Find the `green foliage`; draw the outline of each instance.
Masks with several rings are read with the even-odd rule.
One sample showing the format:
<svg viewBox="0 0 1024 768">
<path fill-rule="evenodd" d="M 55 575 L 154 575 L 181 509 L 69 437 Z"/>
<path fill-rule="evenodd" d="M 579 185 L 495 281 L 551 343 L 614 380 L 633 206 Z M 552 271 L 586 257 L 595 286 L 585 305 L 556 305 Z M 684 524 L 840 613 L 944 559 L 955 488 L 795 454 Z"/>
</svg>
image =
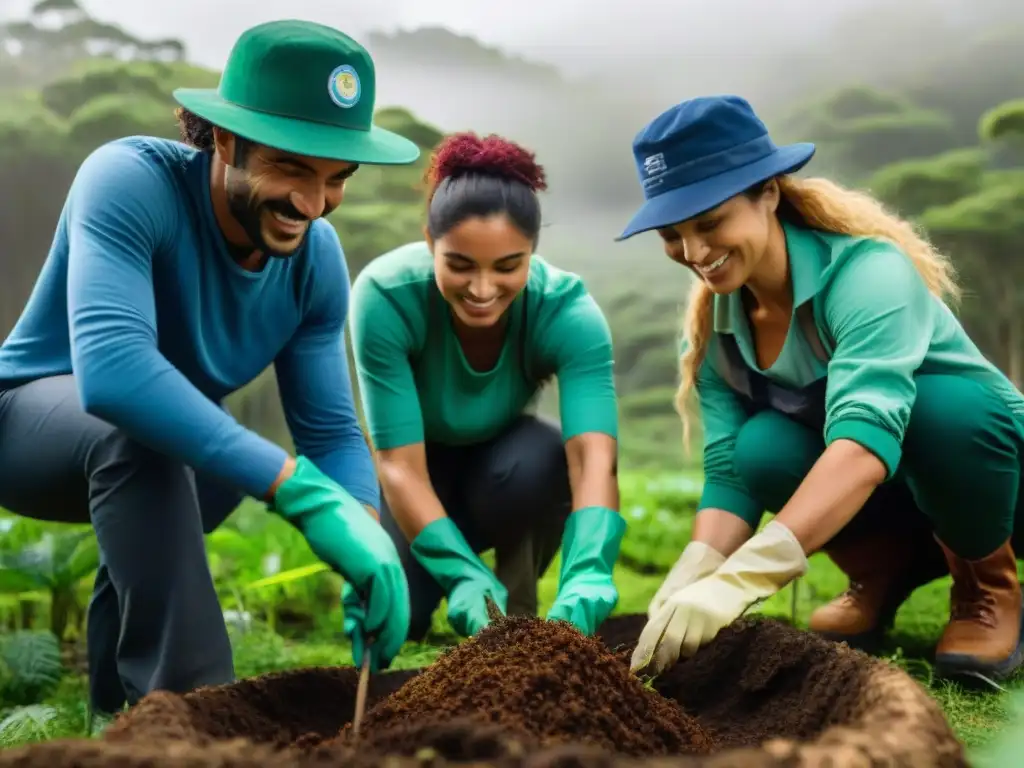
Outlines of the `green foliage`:
<svg viewBox="0 0 1024 768">
<path fill-rule="evenodd" d="M 423 150 L 431 151 L 443 138 L 443 133 L 435 128 L 416 119 L 408 110 L 397 107 L 389 107 L 376 111 L 375 122 L 383 128 L 397 133 L 414 142 Z"/>
<path fill-rule="evenodd" d="M 0 700 L 18 705 L 27 705 L 37 703 L 54 691 L 61 681 L 63 670 L 58 639 L 49 631 L 20 631 L 7 636 L 0 640 Z"/>
<path fill-rule="evenodd" d="M 699 497 L 699 487 L 694 487 L 683 479 L 676 480 L 679 484 L 667 485 L 656 480 L 635 478 L 624 480 L 622 514 L 629 525 L 620 550 L 620 563 L 639 574 L 663 574 L 674 564 L 681 551 L 680 544 L 688 539 Z"/>
<path fill-rule="evenodd" d="M 620 429 L 619 442 L 621 455 L 628 457 L 628 466 L 633 471 L 670 471 L 696 466 L 700 459 L 701 434 L 698 430 L 692 439 L 693 444 L 697 449 L 696 456 L 687 456 L 683 449 L 681 423 L 678 417 L 665 415 L 645 418 L 632 417 L 628 420 L 623 419 Z"/>
<path fill-rule="evenodd" d="M 81 106 L 72 113 L 69 124 L 69 138 L 86 152 L 100 145 L 127 135 L 149 135 L 171 139 L 178 138 L 177 120 L 164 102 L 156 99 L 114 93 L 97 97 Z"/>
<path fill-rule="evenodd" d="M 982 117 L 979 134 L 983 140 L 996 141 L 1009 138 L 1018 141 L 1024 141 L 1024 98 L 1006 102 L 986 112 Z"/>
<path fill-rule="evenodd" d="M 71 74 L 49 84 L 40 91 L 42 101 L 52 113 L 62 118 L 68 118 L 95 98 L 115 96 L 119 95 L 143 99 L 166 100 L 170 94 L 166 85 L 166 75 L 156 66 L 143 63 L 126 63 L 122 61 L 110 61 L 101 59 L 97 61 L 89 61 L 72 70 Z"/>
<path fill-rule="evenodd" d="M 674 406 L 675 385 L 678 379 L 678 356 L 677 329 L 680 325 L 681 307 L 687 288 L 686 283 L 667 281 L 663 284 L 652 284 L 643 289 L 612 288 L 598 296 L 612 329 L 616 361 L 616 382 L 620 397 L 620 444 L 632 467 L 657 466 L 667 469 L 678 465 L 680 425 Z"/>
<path fill-rule="evenodd" d="M 56 728 L 60 719 L 60 711 L 55 707 L 47 705 L 36 704 L 15 708 L 0 721 L 0 743 L 15 745 L 30 744 L 46 741 L 56 737 L 57 733 Z"/>
<path fill-rule="evenodd" d="M 948 117 L 937 112 L 918 109 L 908 109 L 896 114 L 875 114 L 839 121 L 827 127 L 823 134 L 823 140 L 841 146 L 841 161 L 848 167 L 855 167 L 868 171 L 909 158 L 925 157 L 949 148 L 952 143 L 951 125 Z"/>
<path fill-rule="evenodd" d="M 400 245 L 422 238 L 422 210 L 418 207 L 382 201 L 362 203 L 352 200 L 330 216 L 330 220 L 339 232 L 352 278 L 374 258 Z M 354 179 L 351 183 L 354 190 L 365 182 L 363 178 Z M 363 169 L 359 169 L 357 176 L 362 174 Z"/>
<path fill-rule="evenodd" d="M 17 97 L 17 108 L 0 109 L 0 168 L 6 153 L 23 164 L 43 157 L 65 163 L 69 173 L 98 145 L 128 135 L 149 135 L 167 138 L 179 137 L 172 91 L 179 87 L 215 87 L 219 76 L 214 72 L 180 62 L 124 61 L 98 58 L 82 60 L 34 94 L 30 92 Z M 346 202 L 330 219 L 341 232 L 353 278 L 365 263 L 389 249 L 421 236 L 423 177 L 429 152 L 442 139 L 441 131 L 416 119 L 408 110 L 393 107 L 380 110 L 375 119 L 384 127 L 397 132 L 418 144 L 423 152 L 420 162 L 408 167 L 362 167 L 349 186 Z M 54 188 L 52 198 L 59 203 L 61 194 Z"/>
<path fill-rule="evenodd" d="M 38 523 L 28 520 L 7 518 L 0 521 L 10 524 L 0 548 L 0 609 L 9 616 L 13 613 L 16 618 L 6 622 L 19 628 L 36 617 L 35 605 L 46 603 L 49 610 L 49 631 L 58 638 L 73 637 L 77 632 L 78 620 L 84 613 L 81 591 L 83 582 L 95 573 L 99 557 L 95 538 L 90 527 Z"/>
<path fill-rule="evenodd" d="M 787 132 L 795 130 L 804 131 L 820 140 L 839 123 L 846 120 L 856 120 L 868 117 L 888 116 L 903 112 L 912 106 L 904 96 L 881 90 L 862 84 L 850 84 L 791 108 L 789 115 L 780 122 L 778 129 Z"/>
<path fill-rule="evenodd" d="M 911 105 L 904 96 L 882 91 L 863 85 L 854 85 L 839 90 L 824 99 L 822 103 L 822 109 L 832 121 L 855 120 L 871 117 L 878 117 L 896 115 L 907 111 Z"/>
<path fill-rule="evenodd" d="M 0 51 L 17 50 L 17 55 L 0 52 L 0 65 L 7 63 L 21 84 L 44 85 L 67 67 L 86 60 L 105 59 L 115 61 L 182 61 L 185 57 L 185 45 L 179 40 L 170 38 L 147 40 L 136 37 L 117 25 L 93 19 L 75 0 L 45 0 L 34 5 L 27 17 L 0 24 Z M 0 66 L 1 75 L 5 67 Z"/>
<path fill-rule="evenodd" d="M 329 217 L 341 237 L 350 271 L 353 277 L 372 259 L 398 246 L 422 237 L 425 187 L 423 181 L 431 150 L 442 140 L 443 134 L 434 127 L 417 120 L 408 110 L 394 107 L 380 110 L 375 116 L 375 122 L 411 140 L 421 148 L 421 156 L 418 162 L 408 166 L 390 167 L 362 166 L 347 186 L 345 203 Z"/>
<path fill-rule="evenodd" d="M 908 99 L 904 94 L 876 89 L 860 84 L 843 87 L 795 109 L 781 124 L 781 129 L 790 139 L 816 142 L 826 160 L 854 178 L 862 178 L 864 174 L 894 162 L 927 156 L 952 148 L 956 145 L 950 116 L 940 111 L 924 108 Z"/>
<path fill-rule="evenodd" d="M 993 182 L 985 185 L 978 191 L 946 205 L 928 210 L 919 218 L 922 224 L 933 237 L 967 244 L 978 250 L 984 249 L 987 268 L 1002 261 L 1007 266 L 1017 263 L 1015 253 L 1024 239 L 1024 170 L 1009 174 L 999 174 Z"/>
<path fill-rule="evenodd" d="M 235 660 L 236 675 L 240 677 L 248 677 L 267 672 L 281 671 L 289 668 L 288 648 L 283 637 L 265 625 L 260 624 L 248 631 L 231 633 L 231 639 Z"/>
<path fill-rule="evenodd" d="M 93 96 L 111 92 L 137 92 L 144 95 L 154 96 L 161 94 L 169 97 L 174 89 L 182 87 L 193 88 L 215 88 L 221 78 L 217 71 L 185 62 L 145 61 L 125 61 L 107 58 L 88 58 L 76 62 L 43 89 L 45 90 L 68 79 L 82 84 L 82 89 L 91 90 Z"/>
<path fill-rule="evenodd" d="M 643 418 L 653 416 L 666 416 L 675 414 L 673 403 L 676 392 L 676 387 L 666 386 L 668 387 L 654 387 L 623 395 L 620 401 L 620 408 L 623 414 L 628 414 L 629 417 Z"/>
<path fill-rule="evenodd" d="M 0 108 L 0 170 L 14 166 L 14 161 L 27 158 L 48 157 L 66 158 L 70 163 L 72 154 L 68 142 L 68 125 L 47 109 L 37 98 L 27 94 L 22 94 Z"/>
<path fill-rule="evenodd" d="M 0 552 L 0 585 L 21 580 L 37 588 L 57 588 L 67 586 L 92 574 L 98 565 L 98 550 L 91 528 L 69 529 L 65 527 L 54 531 L 45 531 L 39 540 L 24 548 L 14 552 Z"/>
<path fill-rule="evenodd" d="M 869 180 L 867 187 L 883 201 L 895 207 L 902 216 L 915 217 L 936 206 L 947 205 L 965 196 L 973 194 L 979 190 L 989 161 L 988 154 L 979 147 L 950 151 L 931 158 L 907 160 L 891 164 L 881 169 Z"/>
</svg>

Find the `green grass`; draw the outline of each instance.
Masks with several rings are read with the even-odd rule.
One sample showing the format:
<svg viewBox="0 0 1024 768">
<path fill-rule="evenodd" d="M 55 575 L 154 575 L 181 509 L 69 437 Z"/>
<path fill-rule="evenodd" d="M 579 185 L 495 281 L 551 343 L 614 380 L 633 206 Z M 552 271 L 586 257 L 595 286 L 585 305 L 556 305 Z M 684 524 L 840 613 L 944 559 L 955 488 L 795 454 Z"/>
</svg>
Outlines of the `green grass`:
<svg viewBox="0 0 1024 768">
<path fill-rule="evenodd" d="M 927 687 L 939 701 L 956 733 L 972 750 L 990 744 L 1011 715 L 1008 693 L 975 693 L 933 680 L 928 658 L 948 615 L 948 578 L 919 589 L 903 607 L 897 617 L 896 628 L 884 654 Z M 247 676 L 275 670 L 318 665 L 351 664 L 350 649 L 339 629 L 334 636 L 315 642 L 289 642 L 270 632 L 257 630 L 235 637 L 235 653 L 238 676 Z M 15 716 L 13 723 L 0 723 L 0 746 L 58 738 L 84 736 L 87 719 L 84 679 L 69 676 L 43 706 Z M 797 620 L 804 626 L 812 610 L 845 588 L 845 578 L 823 554 L 811 558 L 811 571 L 798 585 Z M 662 576 L 641 575 L 619 566 L 615 576 L 621 597 L 615 613 L 643 613 Z M 455 641 L 440 609 L 435 616 L 435 626 L 427 644 L 407 644 L 394 667 L 398 668 L 420 667 L 431 662 L 445 645 Z M 761 613 L 789 618 L 793 587 L 788 587 L 758 608 Z M 545 610 L 553 601 L 557 585 L 558 564 L 556 560 L 540 584 L 541 609 Z M 340 627 L 340 614 L 334 625 Z"/>
</svg>

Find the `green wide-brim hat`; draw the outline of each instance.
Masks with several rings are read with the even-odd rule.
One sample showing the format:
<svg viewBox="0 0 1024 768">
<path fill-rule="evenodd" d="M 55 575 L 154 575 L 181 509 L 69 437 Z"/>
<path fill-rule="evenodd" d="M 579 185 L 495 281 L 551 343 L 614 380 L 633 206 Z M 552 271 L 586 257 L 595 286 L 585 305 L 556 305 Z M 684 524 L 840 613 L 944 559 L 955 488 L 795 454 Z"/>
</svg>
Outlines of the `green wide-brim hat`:
<svg viewBox="0 0 1024 768">
<path fill-rule="evenodd" d="M 414 163 L 420 156 L 420 148 L 411 140 L 373 124 L 375 97 L 375 68 L 371 56 L 360 44 L 338 30 L 312 22 L 289 20 L 266 23 L 247 30 L 236 42 L 230 54 L 217 89 L 176 89 L 172 95 L 182 107 L 219 127 L 258 144 L 301 155 L 371 165 L 402 165 Z"/>
</svg>

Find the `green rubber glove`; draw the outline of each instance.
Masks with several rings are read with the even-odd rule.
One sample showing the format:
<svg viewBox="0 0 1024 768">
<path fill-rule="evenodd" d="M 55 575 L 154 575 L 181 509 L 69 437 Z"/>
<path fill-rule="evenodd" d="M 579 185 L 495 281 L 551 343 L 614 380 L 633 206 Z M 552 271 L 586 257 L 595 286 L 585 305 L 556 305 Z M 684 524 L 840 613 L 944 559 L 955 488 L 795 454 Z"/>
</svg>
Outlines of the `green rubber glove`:
<svg viewBox="0 0 1024 768">
<path fill-rule="evenodd" d="M 585 635 L 592 636 L 618 603 L 618 593 L 612 579 L 613 569 L 626 528 L 625 521 L 619 513 L 605 507 L 595 506 L 577 510 L 569 516 L 563 536 L 559 586 L 555 601 L 546 618 L 550 620 L 565 620 L 571 622 Z"/>
<path fill-rule="evenodd" d="M 492 598 L 504 614 L 507 609 L 507 591 L 491 571 L 470 548 L 463 535 L 450 518 L 445 517 L 429 523 L 411 543 L 411 552 L 441 586 L 447 595 L 449 624 L 462 636 L 471 637 L 489 624 L 486 606 L 486 597 Z"/>
<path fill-rule="evenodd" d="M 294 474 L 280 485 L 270 509 L 292 523 L 303 534 L 316 556 L 342 576 L 348 589 L 343 595 L 346 633 L 352 638 L 354 651 L 358 642 L 360 647 L 357 665 L 362 661 L 362 642 L 371 634 L 376 638 L 372 651 L 371 667 L 376 671 L 387 667 L 398 653 L 408 634 L 410 621 L 410 599 L 407 579 L 396 548 L 383 528 L 358 501 L 305 457 L 299 456 Z"/>
<path fill-rule="evenodd" d="M 344 632 L 351 642 L 352 648 L 353 665 L 359 668 L 362 664 L 368 634 L 365 629 L 366 615 L 366 608 L 364 602 L 358 593 L 350 583 L 346 582 L 342 586 L 343 625 Z M 371 670 L 375 672 L 388 667 L 394 657 L 382 657 L 381 652 L 383 645 L 379 643 L 372 643 L 370 647 L 371 659 Z"/>
</svg>

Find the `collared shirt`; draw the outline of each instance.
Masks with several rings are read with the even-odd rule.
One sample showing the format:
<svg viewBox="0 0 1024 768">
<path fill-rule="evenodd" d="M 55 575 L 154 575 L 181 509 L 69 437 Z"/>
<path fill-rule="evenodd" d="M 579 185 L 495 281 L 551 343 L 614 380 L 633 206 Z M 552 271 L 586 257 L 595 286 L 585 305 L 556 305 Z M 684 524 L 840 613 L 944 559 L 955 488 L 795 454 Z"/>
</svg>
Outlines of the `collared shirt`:
<svg viewBox="0 0 1024 768">
<path fill-rule="evenodd" d="M 884 240 L 822 232 L 784 224 L 794 298 L 793 319 L 778 359 L 768 369 L 759 368 L 752 334 L 740 291 L 714 297 L 712 346 L 720 334 L 733 334 L 745 364 L 782 386 L 801 388 L 827 377 L 824 439 L 826 446 L 839 439 L 854 440 L 877 456 L 885 465 L 888 479 L 896 473 L 902 456 L 902 444 L 916 393 L 916 374 L 947 374 L 969 376 L 983 383 L 1012 410 L 1024 430 L 1024 397 L 999 369 L 982 355 L 948 307 L 932 294 L 909 258 L 895 245 Z M 735 391 L 728 387 L 714 363 L 718 357 L 710 347 L 698 374 L 697 387 L 704 433 L 704 491 L 698 508 L 721 508 L 751 520 L 763 511 L 736 472 L 733 459 L 736 438 L 748 417 Z M 831 356 L 827 365 L 818 359 L 795 317 L 798 307 L 811 301 L 817 329 Z"/>
</svg>

